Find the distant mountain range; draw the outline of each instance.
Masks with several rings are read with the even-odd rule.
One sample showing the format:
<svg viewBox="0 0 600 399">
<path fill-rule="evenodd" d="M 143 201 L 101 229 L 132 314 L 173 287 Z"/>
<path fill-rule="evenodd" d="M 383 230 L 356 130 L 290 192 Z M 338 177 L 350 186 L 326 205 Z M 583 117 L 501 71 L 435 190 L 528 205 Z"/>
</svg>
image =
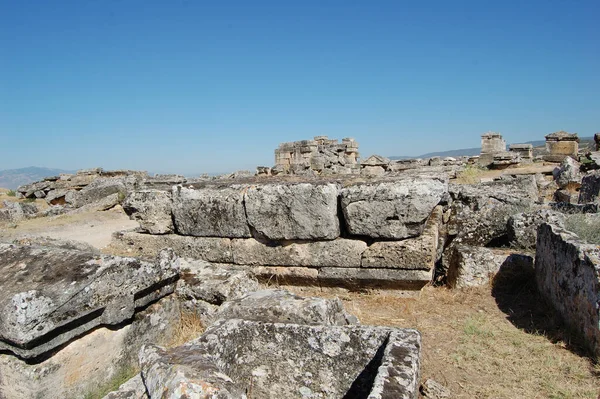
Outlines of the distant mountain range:
<svg viewBox="0 0 600 399">
<path fill-rule="evenodd" d="M 0 187 L 15 190 L 18 186 L 41 180 L 46 177 L 59 175 L 61 173 L 75 173 L 71 171 L 59 169 L 54 169 L 42 167 L 27 167 L 25 168 L 5 170 L 0 171 Z"/>
<path fill-rule="evenodd" d="M 433 152 L 424 154 L 417 156 L 390 156 L 389 159 L 394 160 L 406 159 L 423 158 L 429 158 L 438 156 L 443 158 L 444 157 L 472 156 L 479 155 L 481 150 L 480 146 L 475 148 L 469 148 L 459 149 L 437 152 Z M 545 146 L 545 140 L 536 140 L 525 142 L 519 144 L 531 144 L 535 147 L 540 147 Z M 584 147 L 593 141 L 593 137 L 580 137 L 580 148 Z"/>
</svg>

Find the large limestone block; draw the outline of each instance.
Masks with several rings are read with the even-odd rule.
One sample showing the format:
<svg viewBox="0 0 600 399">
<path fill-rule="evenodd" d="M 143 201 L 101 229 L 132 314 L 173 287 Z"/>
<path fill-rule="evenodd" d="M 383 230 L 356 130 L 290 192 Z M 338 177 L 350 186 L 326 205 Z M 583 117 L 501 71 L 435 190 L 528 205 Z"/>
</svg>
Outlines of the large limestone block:
<svg viewBox="0 0 600 399">
<path fill-rule="evenodd" d="M 133 192 L 128 196 L 123 204 L 123 209 L 131 219 L 139 222 L 142 231 L 152 234 L 163 234 L 172 233 L 174 229 L 172 218 L 172 205 L 170 193 L 164 191 L 154 190 L 142 190 Z"/>
<path fill-rule="evenodd" d="M 439 178 L 416 177 L 387 182 L 360 184 L 344 188 L 341 192 L 341 204 L 347 228 L 350 234 L 367 236 L 375 238 L 382 238 L 401 239 L 420 235 L 427 220 L 434 208 L 448 194 L 448 186 L 447 179 Z"/>
<path fill-rule="evenodd" d="M 284 243 L 275 246 L 266 244 L 254 239 L 233 239 L 231 243 L 233 255 L 233 263 L 241 265 L 276 266 L 307 266 L 318 267 L 322 266 L 341 267 L 361 267 L 361 255 L 368 245 L 363 241 L 338 238 L 332 241 L 298 242 Z"/>
<path fill-rule="evenodd" d="M 582 242 L 576 235 L 552 224 L 545 223 L 540 226 L 538 230 L 535 265 L 535 274 L 538 288 L 541 295 L 554 307 L 573 333 L 578 334 L 593 357 L 600 359 L 600 309 L 597 302 L 600 297 L 600 247 Z"/>
<path fill-rule="evenodd" d="M 147 256 L 155 256 L 163 249 L 171 247 L 178 256 L 183 257 L 202 260 L 210 262 L 225 263 L 233 263 L 233 257 L 231 247 L 231 239 L 227 238 L 211 237 L 200 237 L 184 236 L 173 234 L 158 235 L 144 234 L 132 231 L 127 231 L 114 234 L 114 238 L 125 245 L 135 253 L 138 252 Z"/>
<path fill-rule="evenodd" d="M 176 230 L 178 234 L 203 237 L 224 237 L 233 238 L 252 237 L 246 218 L 246 212 L 244 206 L 244 186 L 233 185 L 228 187 L 208 187 L 193 189 L 177 186 L 173 188 L 173 217 Z"/>
<path fill-rule="evenodd" d="M 9 244 L 0 244 L 0 320 L 0 349 L 12 352 L 24 358 L 36 357 L 99 325 L 115 325 L 131 318 L 137 309 L 174 291 L 175 283 L 179 277 L 179 261 L 171 251 L 162 251 L 154 264 L 132 258 L 113 257 L 94 253 L 50 247 L 24 246 Z"/>
<path fill-rule="evenodd" d="M 421 339 L 417 330 L 364 326 L 312 326 L 296 324 L 270 323 L 236 319 L 229 319 L 214 324 L 199 338 L 185 345 L 168 350 L 152 345 L 145 346 L 139 353 L 143 380 L 150 396 L 164 399 L 179 398 L 184 391 L 189 397 L 240 398 L 244 397 L 289 399 L 304 398 L 382 398 L 416 399 L 418 394 Z"/>
<path fill-rule="evenodd" d="M 329 299 L 313 297 L 305 298 L 284 290 L 260 290 L 244 296 L 238 299 L 225 302 L 219 309 L 215 317 L 217 319 L 241 319 L 268 322 L 273 322 L 315 325 L 340 325 L 357 324 L 357 319 L 346 312 L 340 299 Z"/>
<path fill-rule="evenodd" d="M 324 267 L 319 269 L 318 278 L 319 283 L 324 286 L 345 287 L 350 289 L 375 288 L 401 290 L 419 290 L 432 280 L 433 271 L 423 270 L 394 269 L 357 268 Z"/>
<path fill-rule="evenodd" d="M 253 186 L 249 188 L 245 195 L 245 204 L 249 224 L 261 235 L 272 240 L 332 240 L 339 236 L 340 232 L 338 214 L 338 187 L 334 184 L 321 184 L 302 183 L 298 184 L 272 184 Z"/>
<path fill-rule="evenodd" d="M 432 270 L 434 268 L 437 256 L 437 250 L 439 239 L 439 229 L 442 223 L 442 206 L 437 206 L 432 213 L 423 232 L 419 237 L 411 238 L 399 241 L 386 241 L 376 242 L 371 245 L 363 252 L 362 259 L 362 267 Z"/>
</svg>

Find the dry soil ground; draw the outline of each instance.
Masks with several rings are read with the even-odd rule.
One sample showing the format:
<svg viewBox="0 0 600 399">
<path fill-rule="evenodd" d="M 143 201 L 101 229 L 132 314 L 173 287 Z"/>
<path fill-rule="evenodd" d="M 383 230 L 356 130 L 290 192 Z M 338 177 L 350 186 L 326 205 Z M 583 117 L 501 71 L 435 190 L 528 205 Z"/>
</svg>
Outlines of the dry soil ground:
<svg viewBox="0 0 600 399">
<path fill-rule="evenodd" d="M 600 368 L 587 358 L 552 312 L 540 299 L 530 272 L 520 275 L 497 275 L 492 285 L 473 289 L 451 290 L 441 287 L 425 287 L 418 298 L 403 298 L 383 293 L 346 293 L 338 294 L 349 311 L 358 316 L 363 324 L 416 328 L 421 332 L 423 339 L 422 366 L 422 379 L 432 378 L 448 387 L 456 398 L 600 398 Z M 112 232 L 137 226 L 118 208 L 109 211 L 84 213 L 24 221 L 18 224 L 0 227 L 0 240 L 26 234 L 81 240 L 103 249 L 110 241 Z M 300 290 L 304 295 L 333 296 L 316 288 L 305 288 Z M 0 193 L 0 202 L 8 197 Z"/>
</svg>

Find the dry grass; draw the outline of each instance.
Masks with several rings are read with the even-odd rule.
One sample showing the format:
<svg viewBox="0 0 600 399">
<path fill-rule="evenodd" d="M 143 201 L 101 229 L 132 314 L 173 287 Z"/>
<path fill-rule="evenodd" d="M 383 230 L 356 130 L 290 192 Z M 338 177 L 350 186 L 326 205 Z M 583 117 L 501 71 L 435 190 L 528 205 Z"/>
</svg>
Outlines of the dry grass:
<svg viewBox="0 0 600 399">
<path fill-rule="evenodd" d="M 457 172 L 456 179 L 453 180 L 454 183 L 461 184 L 474 184 L 479 183 L 482 177 L 493 177 L 498 174 L 494 172 L 496 171 L 491 171 L 485 168 L 480 167 L 475 165 L 467 165 L 465 168 Z"/>
<path fill-rule="evenodd" d="M 168 348 L 179 346 L 201 335 L 204 331 L 205 327 L 199 315 L 196 312 L 182 311 L 179 324 L 173 329 L 173 334 L 170 340 L 165 344 Z"/>
<path fill-rule="evenodd" d="M 348 293 L 340 296 L 348 311 L 360 318 L 362 324 L 414 328 L 421 332 L 423 341 L 421 379 L 432 378 L 448 387 L 456 398 L 600 398 L 600 368 L 593 363 L 569 337 L 550 309 L 544 305 L 538 295 L 530 275 L 515 276 L 498 276 L 492 286 L 460 290 L 426 287 L 419 298 L 410 299 L 381 294 L 368 294 Z M 316 287 L 311 294 L 322 295 Z"/>
</svg>

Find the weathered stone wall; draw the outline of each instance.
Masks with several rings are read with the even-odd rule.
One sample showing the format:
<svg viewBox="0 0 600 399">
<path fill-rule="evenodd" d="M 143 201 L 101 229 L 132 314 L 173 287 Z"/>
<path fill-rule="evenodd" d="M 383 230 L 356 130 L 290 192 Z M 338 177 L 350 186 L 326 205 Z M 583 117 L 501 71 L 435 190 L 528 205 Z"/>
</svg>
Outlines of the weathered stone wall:
<svg viewBox="0 0 600 399">
<path fill-rule="evenodd" d="M 593 356 L 600 359 L 600 311 L 599 307 L 600 289 L 600 250 L 598 246 L 584 243 L 575 235 L 555 225 L 545 223 L 539 226 L 538 233 L 535 264 L 535 269 L 537 284 L 541 294 L 555 308 L 574 334 L 578 334 Z"/>
<path fill-rule="evenodd" d="M 316 180 L 296 182 L 225 184 L 206 184 L 184 187 L 175 185 L 168 200 L 158 191 L 145 191 L 132 194 L 125 202 L 125 210 L 140 223 L 140 232 L 123 232 L 116 237 L 135 248 L 142 248 L 144 253 L 156 253 L 160 248 L 171 247 L 181 256 L 254 268 L 266 268 L 276 274 L 279 267 L 312 269 L 306 271 L 317 284 L 336 285 L 341 282 L 351 283 L 360 280 L 381 283 L 392 282 L 400 288 L 402 280 L 410 288 L 419 287 L 430 281 L 435 263 L 438 258 L 439 232 L 443 223 L 441 204 L 448 200 L 448 179 L 444 177 L 422 177 L 414 176 L 358 183 L 354 182 Z"/>
<path fill-rule="evenodd" d="M 359 153 L 358 152 L 358 143 L 350 138 L 344 138 L 340 144 L 337 140 L 331 140 L 324 136 L 318 136 L 311 140 L 305 140 L 293 142 L 283 143 L 275 150 L 275 167 L 271 170 L 275 174 L 280 173 L 301 174 L 311 171 L 321 174 L 356 174 L 360 172 L 360 168 L 358 164 Z"/>
</svg>

